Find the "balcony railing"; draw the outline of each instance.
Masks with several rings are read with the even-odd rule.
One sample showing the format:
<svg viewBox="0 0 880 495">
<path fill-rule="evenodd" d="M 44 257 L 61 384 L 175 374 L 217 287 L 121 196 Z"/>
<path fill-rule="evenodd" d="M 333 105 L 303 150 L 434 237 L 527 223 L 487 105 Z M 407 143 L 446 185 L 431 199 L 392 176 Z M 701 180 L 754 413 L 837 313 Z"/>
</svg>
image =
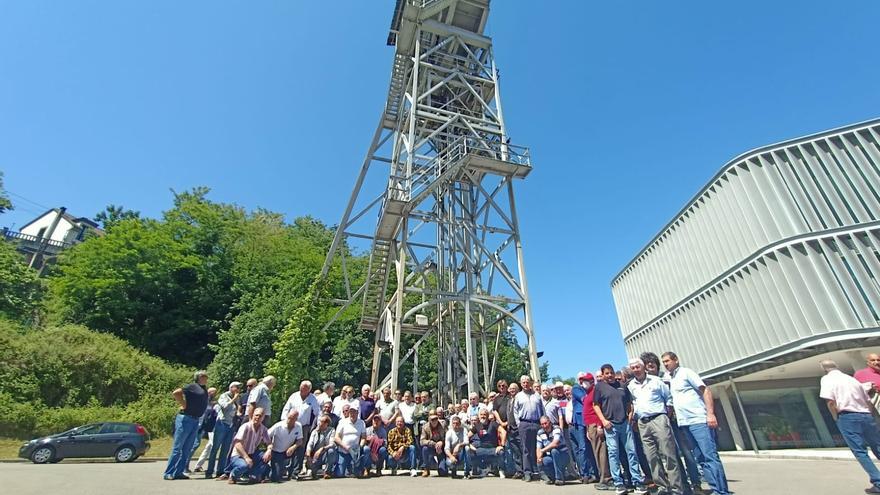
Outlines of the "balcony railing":
<svg viewBox="0 0 880 495">
<path fill-rule="evenodd" d="M 3 235 L 5 240 L 22 242 L 30 244 L 36 244 L 45 243 L 47 247 L 62 249 L 68 248 L 72 245 L 71 243 L 48 239 L 18 232 L 12 231 L 7 229 L 3 229 Z"/>
</svg>

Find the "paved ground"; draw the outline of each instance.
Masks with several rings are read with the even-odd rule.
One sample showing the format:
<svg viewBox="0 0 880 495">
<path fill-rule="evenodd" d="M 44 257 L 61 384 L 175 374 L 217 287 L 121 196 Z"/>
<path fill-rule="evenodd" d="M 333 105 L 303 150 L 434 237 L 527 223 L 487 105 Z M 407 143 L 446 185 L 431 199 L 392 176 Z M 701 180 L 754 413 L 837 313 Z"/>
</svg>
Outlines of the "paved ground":
<svg viewBox="0 0 880 495">
<path fill-rule="evenodd" d="M 403 476 L 363 480 L 347 479 L 320 481 L 288 482 L 280 485 L 232 486 L 211 480 L 165 481 L 161 479 L 164 463 L 143 461 L 131 464 L 62 462 L 54 465 L 34 465 L 30 463 L 12 463 L 0 464 L 3 492 L 17 495 L 61 493 L 65 495 L 93 494 L 225 494 L 230 493 L 261 494 L 296 493 L 300 495 L 347 493 L 353 495 L 387 495 L 391 493 L 417 493 L 421 495 L 486 495 L 513 491 L 525 495 L 544 495 L 562 491 L 568 494 L 603 494 L 590 486 L 571 484 L 564 487 L 545 486 L 539 482 L 526 483 L 519 481 L 490 478 L 478 480 L 453 480 L 445 478 L 420 479 Z M 861 494 L 867 485 L 867 477 L 856 462 L 731 458 L 724 461 L 732 490 L 738 495 L 802 494 L 833 495 Z"/>
</svg>

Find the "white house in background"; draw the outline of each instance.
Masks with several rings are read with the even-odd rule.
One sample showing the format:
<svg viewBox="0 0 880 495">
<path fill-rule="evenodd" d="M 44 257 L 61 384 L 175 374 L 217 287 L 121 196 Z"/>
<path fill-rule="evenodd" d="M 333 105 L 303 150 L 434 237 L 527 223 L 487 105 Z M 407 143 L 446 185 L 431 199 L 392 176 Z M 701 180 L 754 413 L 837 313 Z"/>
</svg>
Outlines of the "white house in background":
<svg viewBox="0 0 880 495">
<path fill-rule="evenodd" d="M 66 208 L 53 208 L 24 225 L 18 232 L 12 231 L 4 227 L 0 239 L 15 243 L 18 250 L 25 254 L 28 264 L 32 267 L 42 270 L 44 265 L 57 255 L 60 251 L 84 240 L 86 233 L 91 232 L 97 235 L 103 235 L 103 232 L 93 220 L 83 217 L 76 217 L 66 212 Z"/>
<path fill-rule="evenodd" d="M 48 240 L 70 245 L 82 241 L 86 232 L 91 230 L 97 233 L 103 233 L 95 221 L 85 217 L 76 217 L 68 213 L 61 208 L 53 208 L 21 227 L 19 231 L 23 235 L 41 239 L 47 238 Z M 58 219 L 56 227 L 52 230 L 52 224 Z"/>
</svg>

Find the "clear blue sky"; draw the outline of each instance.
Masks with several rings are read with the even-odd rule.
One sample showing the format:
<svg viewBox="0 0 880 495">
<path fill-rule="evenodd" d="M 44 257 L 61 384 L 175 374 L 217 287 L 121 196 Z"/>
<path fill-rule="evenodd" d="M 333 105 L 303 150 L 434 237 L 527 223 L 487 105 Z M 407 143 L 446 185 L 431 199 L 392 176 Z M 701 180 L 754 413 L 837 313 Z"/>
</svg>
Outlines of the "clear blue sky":
<svg viewBox="0 0 880 495">
<path fill-rule="evenodd" d="M 507 122 L 514 141 L 531 146 L 536 169 L 517 191 L 539 347 L 551 362 L 551 373 L 568 376 L 608 361 L 618 365 L 626 358 L 609 286 L 612 277 L 728 159 L 755 146 L 880 116 L 877 20 L 880 2 L 758 1 L 615 2 L 494 0 L 488 34 L 494 38 Z M 332 225 L 338 221 L 385 99 L 393 51 L 385 43 L 394 0 L 286 1 L 80 1 L 0 0 L 0 163 L 8 190 L 44 206 L 67 206 L 74 215 L 91 216 L 113 202 L 154 217 L 171 204 L 170 190 L 210 185 L 213 199 L 284 212 L 288 219 L 309 213 Z M 18 210 L 0 218 L 0 226 L 22 225 L 42 208 L 12 195 Z"/>
</svg>

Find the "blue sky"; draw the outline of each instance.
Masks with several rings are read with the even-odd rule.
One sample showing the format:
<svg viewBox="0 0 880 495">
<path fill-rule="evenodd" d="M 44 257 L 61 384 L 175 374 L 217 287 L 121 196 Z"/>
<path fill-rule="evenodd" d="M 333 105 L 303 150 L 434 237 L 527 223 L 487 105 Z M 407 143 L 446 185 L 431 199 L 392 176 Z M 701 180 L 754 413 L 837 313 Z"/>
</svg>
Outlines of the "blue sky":
<svg viewBox="0 0 880 495">
<path fill-rule="evenodd" d="M 876 61 L 878 2 L 761 1 L 715 2 L 623 2 L 494 0 L 488 34 L 494 38 L 506 119 L 513 142 L 531 146 L 535 170 L 516 190 L 539 347 L 551 362 L 551 373 L 568 376 L 608 361 L 619 365 L 625 357 L 609 285 L 611 279 L 727 160 L 746 150 L 780 140 L 880 116 L 880 65 Z M 309 213 L 332 225 L 338 222 L 385 99 L 393 50 L 385 45 L 393 0 L 283 1 L 80 1 L 0 0 L 0 167 L 18 210 L 0 217 L 0 226 L 20 226 L 45 206 L 66 206 L 76 215 L 91 216 L 111 202 L 154 216 L 171 205 L 170 190 L 209 185 L 213 199 L 283 212 L 289 219 Z"/>
</svg>

